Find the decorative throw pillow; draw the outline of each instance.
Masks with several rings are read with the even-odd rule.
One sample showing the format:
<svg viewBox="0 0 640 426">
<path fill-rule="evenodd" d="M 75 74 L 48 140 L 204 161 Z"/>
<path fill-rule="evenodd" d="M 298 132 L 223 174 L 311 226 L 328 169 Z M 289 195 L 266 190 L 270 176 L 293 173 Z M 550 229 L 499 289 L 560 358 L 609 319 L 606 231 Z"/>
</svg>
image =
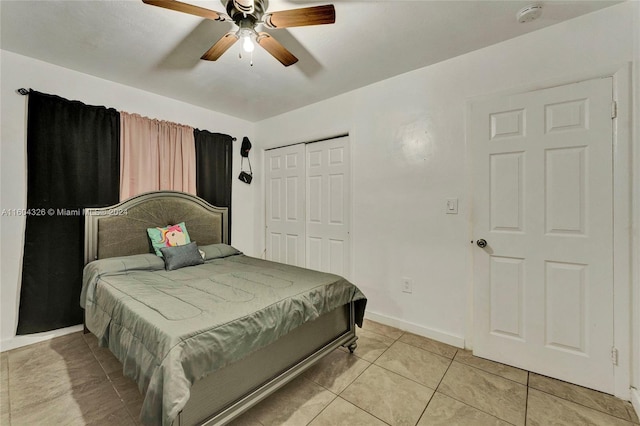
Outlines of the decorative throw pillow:
<svg viewBox="0 0 640 426">
<path fill-rule="evenodd" d="M 203 251 L 206 255 L 205 260 L 209 260 L 219 258 L 223 258 L 228 257 L 233 255 L 242 254 L 242 253 L 233 247 L 226 244 L 221 243 L 217 244 L 213 244 L 199 247 L 202 253 Z"/>
<path fill-rule="evenodd" d="M 165 269 L 168 271 L 175 270 L 183 267 L 197 265 L 205 262 L 199 252 L 198 248 L 195 242 L 191 242 L 191 243 L 184 245 L 169 247 L 164 247 L 160 248 L 165 261 Z"/>
<path fill-rule="evenodd" d="M 157 255 L 161 257 L 163 256 L 160 250 L 163 247 L 172 247 L 184 245 L 190 243 L 191 241 L 184 222 L 178 224 L 169 226 L 163 228 L 159 227 L 155 228 L 147 228 L 147 232 Z"/>
</svg>

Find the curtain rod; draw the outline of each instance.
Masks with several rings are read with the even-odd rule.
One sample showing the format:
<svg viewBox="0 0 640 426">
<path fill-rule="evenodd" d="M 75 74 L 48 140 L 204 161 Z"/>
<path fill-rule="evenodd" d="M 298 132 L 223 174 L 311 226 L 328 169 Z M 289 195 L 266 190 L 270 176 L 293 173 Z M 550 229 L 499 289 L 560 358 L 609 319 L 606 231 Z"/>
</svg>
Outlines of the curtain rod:
<svg viewBox="0 0 640 426">
<path fill-rule="evenodd" d="M 325 141 L 349 136 L 349 133 L 343 133 L 345 134 L 340 134 L 333 136 L 323 138 L 309 141 L 301 142 L 296 142 L 285 145 L 283 145 L 275 147 L 265 149 L 265 151 L 268 151 L 281 148 L 297 145 L 302 144 L 310 144 L 318 142 L 322 142 Z"/>
<path fill-rule="evenodd" d="M 24 96 L 29 94 L 29 93 L 31 89 L 19 88 L 20 89 L 16 89 L 16 93 Z M 237 139 L 234 137 L 232 137 L 232 141 L 236 141 Z"/>
</svg>

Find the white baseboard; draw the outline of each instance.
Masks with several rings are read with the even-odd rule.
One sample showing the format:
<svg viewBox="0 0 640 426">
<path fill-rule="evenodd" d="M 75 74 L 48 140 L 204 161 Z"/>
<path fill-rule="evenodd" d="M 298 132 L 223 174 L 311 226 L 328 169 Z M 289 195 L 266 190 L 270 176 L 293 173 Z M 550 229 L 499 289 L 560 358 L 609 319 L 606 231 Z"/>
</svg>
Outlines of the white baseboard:
<svg viewBox="0 0 640 426">
<path fill-rule="evenodd" d="M 55 330 L 27 335 L 22 335 L 0 341 L 0 352 L 6 351 L 44 341 L 50 340 L 56 337 L 84 330 L 82 325 L 78 325 Z"/>
<path fill-rule="evenodd" d="M 638 417 L 640 418 L 640 389 L 632 388 L 631 389 L 631 402 L 635 410 Z"/>
<path fill-rule="evenodd" d="M 366 311 L 365 316 L 367 319 L 387 325 L 422 336 L 426 337 L 460 348 L 464 348 L 465 342 L 464 337 L 455 335 L 438 330 L 426 327 L 410 322 L 393 317 L 375 313 L 370 311 Z"/>
</svg>

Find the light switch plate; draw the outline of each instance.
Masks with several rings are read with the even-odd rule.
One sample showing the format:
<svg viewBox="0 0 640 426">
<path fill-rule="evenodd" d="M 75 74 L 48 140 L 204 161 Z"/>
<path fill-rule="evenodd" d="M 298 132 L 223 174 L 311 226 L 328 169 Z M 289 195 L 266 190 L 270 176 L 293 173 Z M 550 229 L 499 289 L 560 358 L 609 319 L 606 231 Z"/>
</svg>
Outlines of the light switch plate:
<svg viewBox="0 0 640 426">
<path fill-rule="evenodd" d="M 447 199 L 446 206 L 446 214 L 458 214 L 458 200 L 457 198 L 453 198 L 451 199 Z"/>
<path fill-rule="evenodd" d="M 403 277 L 401 282 L 402 286 L 402 292 L 407 293 L 412 293 L 412 282 L 411 278 L 407 277 Z"/>
</svg>

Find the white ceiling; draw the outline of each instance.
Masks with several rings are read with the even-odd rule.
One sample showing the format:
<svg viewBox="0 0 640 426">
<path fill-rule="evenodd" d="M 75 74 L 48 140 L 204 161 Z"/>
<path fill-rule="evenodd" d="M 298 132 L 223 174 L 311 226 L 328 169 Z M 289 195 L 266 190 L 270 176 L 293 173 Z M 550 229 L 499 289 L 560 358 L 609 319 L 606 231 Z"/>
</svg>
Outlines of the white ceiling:
<svg viewBox="0 0 640 426">
<path fill-rule="evenodd" d="M 615 4 L 620 1 L 544 1 L 542 18 L 522 25 L 516 21 L 516 12 L 533 1 L 359 1 L 335 0 L 336 24 L 267 31 L 299 58 L 299 63 L 286 68 L 259 47 L 253 55 L 254 66 L 250 67 L 247 59 L 238 60 L 239 42 L 214 63 L 198 59 L 215 41 L 235 26 L 226 22 L 216 22 L 177 12 L 143 4 L 141 0 L 15 1 L 1 0 L 1 48 L 3 49 L 251 121 L 258 121 L 403 73 L 432 64 Z M 275 11 L 331 3 L 299 0 L 271 0 L 268 11 Z M 221 12 L 226 11 L 219 1 L 181 0 Z"/>
</svg>

